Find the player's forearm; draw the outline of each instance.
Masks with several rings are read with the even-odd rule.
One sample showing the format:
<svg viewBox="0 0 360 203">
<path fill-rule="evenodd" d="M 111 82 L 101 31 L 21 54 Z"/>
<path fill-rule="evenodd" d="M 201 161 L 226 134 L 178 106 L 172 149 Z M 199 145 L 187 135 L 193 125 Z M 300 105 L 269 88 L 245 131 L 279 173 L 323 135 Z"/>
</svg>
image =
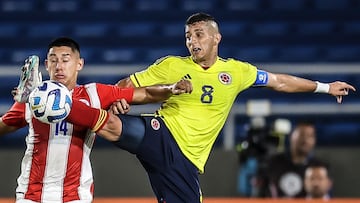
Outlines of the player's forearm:
<svg viewBox="0 0 360 203">
<path fill-rule="evenodd" d="M 317 86 L 316 82 L 306 79 L 290 75 L 282 74 L 271 74 L 268 86 L 269 87 L 277 91 L 284 92 L 294 93 L 297 92 L 314 92 Z"/>
<path fill-rule="evenodd" d="M 152 86 L 140 88 L 136 88 L 134 91 L 133 100 L 132 99 L 132 104 L 139 104 L 154 103 L 163 101 L 169 98 L 172 94 L 172 86 L 170 85 L 159 85 L 157 86 Z"/>
<path fill-rule="evenodd" d="M 150 86 L 143 88 L 138 88 L 134 89 L 134 94 L 132 103 L 139 103 L 137 104 L 149 103 L 160 102 L 165 100 L 169 98 L 170 96 L 175 95 L 179 95 L 185 93 L 191 93 L 192 91 L 192 85 L 190 81 L 186 80 L 182 80 L 170 85 L 164 85 Z"/>
<path fill-rule="evenodd" d="M 109 141 L 117 141 L 121 138 L 120 137 L 122 130 L 122 124 L 119 118 L 113 114 L 109 114 L 109 118 L 108 120 L 102 128 L 98 131 L 97 130 L 97 134 Z"/>
<path fill-rule="evenodd" d="M 73 98 L 71 111 L 66 119 L 69 122 L 75 125 L 78 125 L 90 129 L 94 132 L 96 132 L 101 129 L 105 125 L 108 120 L 110 116 L 110 113 L 102 109 L 98 109 L 93 107 L 88 106 L 84 103 L 79 100 Z"/>
<path fill-rule="evenodd" d="M 169 98 L 172 94 L 173 85 L 160 85 L 158 86 L 154 86 L 146 87 L 146 96 L 145 101 L 146 103 L 155 102 L 161 102 Z"/>
<path fill-rule="evenodd" d="M 18 128 L 16 127 L 6 125 L 4 122 L 3 123 L 0 117 L 0 136 L 5 135 L 12 132 L 16 131 Z"/>
</svg>

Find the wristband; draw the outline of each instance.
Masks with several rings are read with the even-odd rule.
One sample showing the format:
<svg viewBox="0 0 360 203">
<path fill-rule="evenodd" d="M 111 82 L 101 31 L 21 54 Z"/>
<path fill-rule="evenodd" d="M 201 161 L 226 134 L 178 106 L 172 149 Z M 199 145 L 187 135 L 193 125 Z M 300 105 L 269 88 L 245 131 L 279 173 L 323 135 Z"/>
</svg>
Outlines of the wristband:
<svg viewBox="0 0 360 203">
<path fill-rule="evenodd" d="M 317 85 L 315 90 L 314 93 L 328 93 L 330 88 L 330 85 L 327 83 L 323 83 L 316 81 L 316 83 Z"/>
</svg>

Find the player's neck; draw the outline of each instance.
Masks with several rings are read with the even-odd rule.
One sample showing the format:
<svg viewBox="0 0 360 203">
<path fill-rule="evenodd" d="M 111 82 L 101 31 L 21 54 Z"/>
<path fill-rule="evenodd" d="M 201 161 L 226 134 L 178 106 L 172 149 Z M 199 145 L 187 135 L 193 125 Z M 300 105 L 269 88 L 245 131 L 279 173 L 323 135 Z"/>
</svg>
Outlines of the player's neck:
<svg viewBox="0 0 360 203">
<path fill-rule="evenodd" d="M 215 63 L 217 59 L 217 57 L 214 58 L 213 56 L 211 59 L 207 60 L 195 61 L 195 63 L 196 63 L 202 67 L 202 68 L 206 70 L 206 69 L 210 68 L 214 63 L 215 65 Z"/>
</svg>

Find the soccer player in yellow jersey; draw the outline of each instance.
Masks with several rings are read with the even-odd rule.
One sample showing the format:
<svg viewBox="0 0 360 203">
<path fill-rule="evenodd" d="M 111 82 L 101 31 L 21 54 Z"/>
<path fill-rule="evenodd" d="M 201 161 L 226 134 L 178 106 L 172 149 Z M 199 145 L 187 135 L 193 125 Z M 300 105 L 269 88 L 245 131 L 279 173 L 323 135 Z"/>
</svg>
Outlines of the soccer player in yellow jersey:
<svg viewBox="0 0 360 203">
<path fill-rule="evenodd" d="M 187 19 L 185 27 L 185 35 L 186 43 L 190 56 L 185 57 L 169 56 L 159 59 L 145 70 L 133 74 L 117 83 L 121 87 L 140 87 L 158 84 L 170 84 L 182 79 L 191 80 L 193 90 L 191 94 L 174 95 L 168 99 L 152 117 L 143 117 L 141 124 L 135 125 L 136 121 L 130 121 L 131 116 L 123 115 L 118 116 L 124 125 L 120 139 L 110 135 L 103 136 L 110 140 L 119 140 L 115 142 L 120 148 L 126 149 L 132 141 L 124 142 L 135 137 L 138 143 L 132 152 L 136 154 L 147 172 L 154 192 L 159 202 L 177 203 L 184 202 L 190 203 L 202 202 L 202 196 L 197 173 L 203 173 L 205 165 L 213 145 L 226 120 L 232 105 L 237 95 L 248 88 L 254 86 L 264 86 L 282 92 L 305 92 L 326 93 L 337 97 L 337 101 L 341 104 L 342 96 L 347 95 L 349 90 L 355 91 L 354 87 L 344 82 L 321 83 L 290 75 L 270 73 L 259 69 L 251 64 L 234 59 L 223 59 L 218 56 L 218 47 L 221 40 L 218 24 L 212 16 L 202 13 L 196 13 Z M 130 123 L 134 131 L 141 131 L 136 133 L 129 133 Z"/>
<path fill-rule="evenodd" d="M 237 95 L 241 92 L 253 86 L 262 86 L 283 92 L 305 92 L 326 93 L 337 97 L 337 101 L 341 103 L 343 96 L 347 95 L 349 90 L 355 91 L 354 87 L 344 82 L 321 83 L 285 74 L 275 74 L 261 70 L 250 64 L 234 59 L 223 59 L 218 56 L 218 48 L 221 38 L 217 22 L 212 16 L 202 13 L 196 13 L 188 18 L 185 27 L 185 37 L 190 56 L 184 57 L 168 56 L 158 60 L 146 70 L 135 73 L 117 83 L 119 87 L 140 87 L 158 84 L 172 84 L 182 79 L 192 81 L 192 94 L 172 95 L 153 116 L 111 115 L 103 128 L 99 130 L 98 134 L 123 149 L 135 154 L 147 172 L 153 190 L 159 203 L 198 203 L 203 201 L 199 181 L 198 174 L 204 172 L 204 166 L 208 158 L 213 145 L 229 113 L 231 107 Z M 117 103 L 119 111 L 123 112 L 127 104 Z"/>
</svg>

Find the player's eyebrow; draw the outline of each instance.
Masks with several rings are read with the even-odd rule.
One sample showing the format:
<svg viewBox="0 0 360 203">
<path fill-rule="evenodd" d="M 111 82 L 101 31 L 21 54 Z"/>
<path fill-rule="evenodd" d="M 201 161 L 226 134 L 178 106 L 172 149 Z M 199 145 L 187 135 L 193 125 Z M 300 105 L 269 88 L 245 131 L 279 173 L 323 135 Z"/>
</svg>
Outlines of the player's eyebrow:
<svg viewBox="0 0 360 203">
<path fill-rule="evenodd" d="M 193 31 L 195 32 L 201 32 L 205 30 L 202 28 L 198 28 Z M 186 33 L 185 31 L 185 34 L 189 34 L 190 32 L 191 31 L 187 31 Z"/>
<path fill-rule="evenodd" d="M 70 53 L 65 53 L 61 54 L 62 57 L 69 56 L 70 56 Z M 51 53 L 51 54 L 48 55 L 50 56 L 56 56 L 56 54 L 55 53 Z"/>
</svg>

